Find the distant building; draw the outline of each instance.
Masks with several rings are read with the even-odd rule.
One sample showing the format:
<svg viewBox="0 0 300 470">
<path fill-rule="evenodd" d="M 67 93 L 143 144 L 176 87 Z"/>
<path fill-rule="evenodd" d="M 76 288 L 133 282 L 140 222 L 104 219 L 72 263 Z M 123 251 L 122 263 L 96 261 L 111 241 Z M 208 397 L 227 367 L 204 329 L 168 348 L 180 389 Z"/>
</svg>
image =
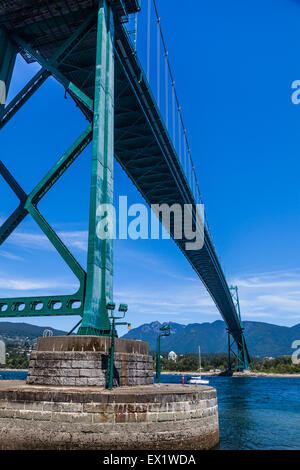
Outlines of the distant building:
<svg viewBox="0 0 300 470">
<path fill-rule="evenodd" d="M 5 363 L 6 365 L 6 347 L 4 341 L 0 340 L 0 364 L 4 365 Z"/>
<path fill-rule="evenodd" d="M 43 332 L 43 337 L 52 337 L 53 335 L 53 331 L 50 329 L 45 329 Z"/>
<path fill-rule="evenodd" d="M 177 359 L 177 355 L 174 351 L 170 351 L 172 352 L 169 352 L 168 356 L 168 360 L 176 361 Z"/>
</svg>

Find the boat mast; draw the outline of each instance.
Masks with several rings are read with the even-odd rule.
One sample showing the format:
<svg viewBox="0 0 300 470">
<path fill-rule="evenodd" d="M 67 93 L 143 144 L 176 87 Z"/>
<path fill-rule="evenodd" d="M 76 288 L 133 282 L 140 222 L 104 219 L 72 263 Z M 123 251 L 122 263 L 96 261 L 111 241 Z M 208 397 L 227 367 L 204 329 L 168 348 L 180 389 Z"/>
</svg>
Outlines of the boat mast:
<svg viewBox="0 0 300 470">
<path fill-rule="evenodd" d="M 201 379 L 201 354 L 200 345 L 198 346 L 199 350 L 199 365 L 200 377 Z"/>
</svg>

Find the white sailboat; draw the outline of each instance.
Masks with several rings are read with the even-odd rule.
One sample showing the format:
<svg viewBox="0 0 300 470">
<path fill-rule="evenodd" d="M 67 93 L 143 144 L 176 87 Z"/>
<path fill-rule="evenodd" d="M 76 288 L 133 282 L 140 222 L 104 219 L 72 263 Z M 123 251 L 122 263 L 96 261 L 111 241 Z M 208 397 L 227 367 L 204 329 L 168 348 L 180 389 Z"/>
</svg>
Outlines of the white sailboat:
<svg viewBox="0 0 300 470">
<path fill-rule="evenodd" d="M 200 345 L 199 347 L 199 367 L 200 375 L 198 376 L 193 376 L 190 378 L 188 383 L 190 384 L 199 385 L 205 384 L 209 384 L 209 381 L 207 380 L 201 379 L 201 354 Z"/>
</svg>

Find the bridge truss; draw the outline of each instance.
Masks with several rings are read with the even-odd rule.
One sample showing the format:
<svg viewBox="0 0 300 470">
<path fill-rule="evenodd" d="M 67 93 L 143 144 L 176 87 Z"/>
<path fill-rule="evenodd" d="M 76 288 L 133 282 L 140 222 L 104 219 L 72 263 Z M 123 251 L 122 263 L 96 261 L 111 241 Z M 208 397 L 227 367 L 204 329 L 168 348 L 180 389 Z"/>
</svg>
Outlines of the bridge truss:
<svg viewBox="0 0 300 470">
<path fill-rule="evenodd" d="M 113 165 L 115 157 L 142 195 L 148 204 L 191 204 L 195 207 L 197 202 L 181 164 L 133 45 L 124 25 L 129 15 L 139 11 L 139 0 L 45 0 L 20 2 L 12 0 L 0 3 L 0 78 L 6 85 L 7 92 L 11 80 L 16 54 L 20 52 L 27 62 L 38 62 L 41 66 L 40 70 L 6 107 L 0 104 L 0 128 L 1 130 L 51 75 L 65 88 L 89 122 L 86 129 L 56 163 L 29 195 L 25 193 L 3 162 L 0 163 L 0 174 L 16 194 L 20 202 L 18 207 L 0 228 L 0 244 L 2 244 L 27 216 L 31 215 L 79 281 L 79 289 L 74 295 L 48 296 L 24 298 L 0 299 L 0 317 L 16 317 L 50 315 L 79 315 L 83 318 L 78 334 L 104 335 L 109 333 L 109 323 L 106 306 L 113 298 L 113 249 L 112 240 L 100 240 L 96 235 L 96 228 L 99 218 L 96 211 L 99 204 L 113 202 Z M 68 169 L 90 142 L 92 142 L 92 176 L 90 192 L 90 214 L 87 271 L 83 269 L 39 211 L 38 204 L 48 191 Z M 204 247 L 199 250 L 186 250 L 186 239 L 177 240 L 170 231 L 178 246 L 202 281 L 216 304 L 238 349 L 239 354 L 246 368 L 250 360 L 239 315 L 237 311 L 206 225 L 204 226 Z"/>
</svg>

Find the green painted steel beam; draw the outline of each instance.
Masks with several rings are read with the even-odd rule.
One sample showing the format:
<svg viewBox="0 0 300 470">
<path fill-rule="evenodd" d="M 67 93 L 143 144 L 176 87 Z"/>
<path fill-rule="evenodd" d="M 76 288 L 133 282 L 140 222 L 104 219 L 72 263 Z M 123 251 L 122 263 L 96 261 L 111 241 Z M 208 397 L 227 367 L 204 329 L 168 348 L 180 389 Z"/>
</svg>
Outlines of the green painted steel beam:
<svg viewBox="0 0 300 470">
<path fill-rule="evenodd" d="M 113 188 L 113 155 L 114 149 L 117 159 L 148 203 L 195 203 L 194 194 L 174 147 L 144 73 L 125 29 L 115 14 L 116 29 L 114 34 L 112 14 L 109 5 L 114 5 L 114 11 L 123 0 L 117 0 L 113 3 L 108 0 L 100 0 L 97 15 L 97 50 L 95 87 L 91 75 L 91 67 L 94 62 L 94 57 L 86 56 L 84 51 L 76 53 L 76 59 L 70 54 L 65 63 L 51 63 L 47 52 L 58 45 L 66 33 L 52 41 L 45 43 L 40 31 L 30 32 L 24 21 L 24 28 L 17 29 L 21 38 L 16 38 L 18 45 L 25 48 L 28 57 L 33 57 L 41 63 L 42 67 L 60 81 L 90 122 L 94 123 L 92 166 L 87 282 L 84 297 L 83 323 L 79 333 L 84 334 L 104 334 L 108 332 L 109 326 L 106 309 L 106 304 L 112 300 L 112 242 L 99 240 L 96 235 L 97 227 L 100 220 L 98 209 L 100 204 L 112 202 Z M 206 287 L 231 331 L 240 352 L 248 353 L 240 323 L 219 261 L 207 229 L 205 228 L 204 248 L 196 253 L 186 251 L 184 247 L 185 240 L 175 241 Z M 33 204 L 28 206 L 39 224 L 43 225 L 43 220 Z M 145 144 L 145 136 L 152 136 L 153 143 Z M 113 72 L 114 52 L 116 59 L 116 78 Z M 116 87 L 116 100 L 113 94 L 113 80 Z M 10 310 L 23 308 L 15 303 Z M 51 234 L 50 228 L 46 224 L 43 228 Z M 114 111 L 116 115 L 115 127 L 113 121 Z M 89 51 L 91 42 L 87 41 Z M 129 135 L 124 140 L 125 132 Z M 114 42 L 115 33 L 118 40 Z M 72 73 L 73 68 L 79 72 Z M 30 41 L 31 46 L 25 41 Z M 53 307 L 53 302 L 48 305 Z"/>
<path fill-rule="evenodd" d="M 19 206 L 3 224 L 0 228 L 0 246 L 29 213 L 30 214 L 72 271 L 79 281 L 79 288 L 75 294 L 69 295 L 29 297 L 0 298 L 0 317 L 50 316 L 67 315 L 82 315 L 85 293 L 86 274 L 79 264 L 37 209 L 37 204 L 76 159 L 92 140 L 92 123 L 53 167 L 28 196 L 19 185 L 2 162 L 0 160 L 0 174 L 13 190 L 21 202 Z M 7 123 L 10 119 L 44 82 L 51 72 L 43 66 L 46 64 L 42 60 L 42 69 L 28 83 L 6 108 L 1 110 L 0 128 Z M 94 12 L 70 38 L 59 49 L 47 64 L 53 66 L 55 71 L 61 61 L 65 60 L 72 51 L 88 33 L 92 22 L 96 20 Z M 0 56 L 1 60 L 1 76 L 5 78 L 7 84 L 9 84 L 12 72 L 12 60 L 7 60 L 7 50 L 4 58 Z M 92 101 L 68 81 L 72 96 L 77 96 L 91 111 L 93 107 Z M 5 38 L 4 47 L 7 48 L 7 38 Z M 15 45 L 11 49 L 16 51 Z M 8 71 L 5 75 L 5 66 Z"/>
<path fill-rule="evenodd" d="M 26 216 L 27 212 L 24 208 L 27 197 L 27 195 L 20 186 L 5 166 L 0 159 L 0 174 L 13 191 L 18 198 L 20 202 L 19 206 L 16 209 L 8 218 L 7 220 L 3 222 L 0 228 L 0 246 L 8 237 L 22 221 Z"/>
<path fill-rule="evenodd" d="M 13 39 L 19 47 L 23 48 L 27 52 L 46 70 L 52 74 L 55 78 L 71 95 L 71 96 L 75 97 L 91 111 L 93 111 L 93 101 L 81 90 L 73 83 L 60 71 L 58 67 L 58 63 L 50 61 L 46 59 L 36 51 L 27 43 L 21 38 L 16 35 L 13 35 Z"/>
<path fill-rule="evenodd" d="M 238 346 L 238 356 L 237 356 L 243 369 L 248 369 L 249 367 L 250 358 L 247 350 L 245 338 L 243 325 L 241 317 L 241 312 L 239 299 L 238 288 L 237 286 L 232 286 L 231 285 L 230 290 L 234 304 L 236 309 L 240 324 L 240 327 L 242 331 L 241 334 L 241 341 L 239 341 Z M 229 333 L 231 333 L 230 331 L 229 329 Z"/>
<path fill-rule="evenodd" d="M 9 172 L 5 165 L 0 160 L 0 173 L 20 200 L 20 207 L 23 207 L 24 217 L 29 213 L 25 206 L 28 199 L 33 200 L 33 204 L 36 206 L 41 199 L 76 159 L 92 140 L 92 125 L 89 126 L 69 149 L 65 153 L 35 188 L 28 197 Z M 17 226 L 20 222 L 17 225 L 11 226 L 6 221 L 0 228 L 0 245 L 4 242 Z"/>
<path fill-rule="evenodd" d="M 112 9 L 105 0 L 100 0 L 99 4 L 97 34 L 97 48 L 96 57 L 93 140 L 91 189 L 90 194 L 90 213 L 86 291 L 83 320 L 78 334 L 85 335 L 93 334 L 98 335 L 110 335 L 110 324 L 106 307 L 113 299 L 113 243 L 111 239 L 101 240 L 97 235 L 97 227 L 102 218 L 99 209 L 101 204 L 113 204 L 113 175 L 114 153 L 114 22 Z"/>
<path fill-rule="evenodd" d="M 28 196 L 25 193 L 12 176 L 2 162 L 0 162 L 0 173 L 13 190 L 20 200 L 20 205 L 12 215 L 0 228 L 0 245 L 5 240 L 26 216 L 30 214 L 79 281 L 79 288 L 75 294 L 69 295 L 54 296 L 6 298 L 0 298 L 0 317 L 30 316 L 51 315 L 78 315 L 83 313 L 83 309 L 85 293 L 86 273 L 79 264 L 52 228 L 46 221 L 36 207 L 38 203 L 42 198 L 65 172 L 92 140 L 92 123 L 88 127 L 76 141 L 59 160 Z"/>
<path fill-rule="evenodd" d="M 26 85 L 2 111 L 0 115 L 0 129 L 2 129 L 19 110 L 29 99 L 42 85 L 47 79 L 51 74 L 47 71 L 42 68 Z"/>
<path fill-rule="evenodd" d="M 133 48 L 124 28 L 120 25 L 116 29 L 118 40 L 116 44 L 116 58 L 118 79 L 116 92 L 118 97 L 116 104 L 116 143 L 115 154 L 117 160 L 145 199 L 149 204 L 162 203 L 162 199 L 166 198 L 169 190 L 167 201 L 170 205 L 174 202 L 184 204 L 195 203 L 195 198 L 187 176 L 175 150 L 170 136 L 165 126 L 146 77 L 137 56 L 133 52 Z M 185 240 L 180 241 L 174 240 L 184 255 L 201 279 L 215 303 L 226 324 L 233 332 L 233 336 L 240 349 L 241 346 L 242 331 L 223 271 L 214 249 L 207 227 L 205 227 L 204 247 L 195 256 L 194 252 L 185 250 Z M 143 146 L 136 148 L 133 153 L 128 151 L 128 146 L 119 142 L 119 118 L 121 122 L 121 133 L 125 131 L 122 115 L 124 108 L 135 110 L 139 109 L 144 118 L 144 130 L 139 133 L 143 136 L 150 131 L 156 144 L 156 150 L 150 149 L 145 150 Z M 138 162 L 139 156 L 145 154 L 152 157 L 152 163 L 146 163 L 144 168 L 137 168 L 134 164 L 128 163 L 136 156 Z M 164 170 L 158 171 L 149 178 L 143 180 L 143 175 L 154 167 L 158 161 L 163 162 Z M 163 178 L 165 182 L 166 194 L 152 190 Z M 132 121 L 128 121 L 128 135 L 133 134 L 130 128 Z M 166 170 L 169 176 L 166 180 L 161 176 Z"/>
<path fill-rule="evenodd" d="M 0 130 L 4 127 L 17 112 L 43 84 L 51 74 L 51 72 L 43 67 L 35 75 L 4 109 L 1 110 L 0 115 Z M 96 17 L 94 11 L 71 36 L 56 52 L 48 62 L 51 65 L 59 67 L 80 44 L 90 32 L 90 29 L 95 21 Z"/>
<path fill-rule="evenodd" d="M 0 84 L 1 88 L 0 99 L 0 116 L 5 106 L 6 98 L 8 94 L 9 89 L 11 80 L 16 58 L 17 53 L 17 49 L 15 45 L 11 42 L 6 33 L 0 28 Z"/>
</svg>

